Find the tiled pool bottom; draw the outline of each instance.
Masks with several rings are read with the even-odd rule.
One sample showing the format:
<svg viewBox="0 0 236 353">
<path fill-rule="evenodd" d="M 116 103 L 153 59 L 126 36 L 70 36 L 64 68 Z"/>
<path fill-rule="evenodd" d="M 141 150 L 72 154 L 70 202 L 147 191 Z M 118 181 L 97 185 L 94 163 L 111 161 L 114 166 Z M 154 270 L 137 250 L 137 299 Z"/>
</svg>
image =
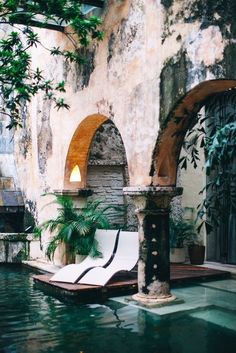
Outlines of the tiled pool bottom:
<svg viewBox="0 0 236 353">
<path fill-rule="evenodd" d="M 178 298 L 176 306 L 173 301 L 170 305 L 151 309 L 142 307 L 142 309 L 162 317 L 175 314 L 181 315 L 188 312 L 190 316 L 190 311 L 206 311 L 207 308 L 218 307 L 222 309 L 231 310 L 236 315 L 236 280 L 232 279 L 223 280 L 213 281 L 183 285 L 172 289 L 172 293 Z M 113 300 L 123 304 L 128 304 L 133 307 L 140 308 L 132 299 L 132 297 L 122 296 L 123 297 L 113 298 Z M 234 327 L 236 331 L 236 320 Z"/>
<path fill-rule="evenodd" d="M 174 288 L 173 291 L 178 297 L 183 299 L 185 303 L 151 310 L 151 311 L 142 309 L 132 304 L 128 305 L 123 305 L 124 298 L 117 298 L 108 301 L 102 305 L 98 304 L 79 305 L 72 302 L 64 303 L 42 292 L 34 287 L 32 278 L 33 272 L 22 267 L 16 268 L 4 266 L 0 266 L 0 353 L 39 353 L 43 352 L 52 353 L 107 353 L 200 353 L 231 353 L 235 353 L 236 341 L 236 298 L 235 281 L 229 280 L 209 282 Z"/>
</svg>

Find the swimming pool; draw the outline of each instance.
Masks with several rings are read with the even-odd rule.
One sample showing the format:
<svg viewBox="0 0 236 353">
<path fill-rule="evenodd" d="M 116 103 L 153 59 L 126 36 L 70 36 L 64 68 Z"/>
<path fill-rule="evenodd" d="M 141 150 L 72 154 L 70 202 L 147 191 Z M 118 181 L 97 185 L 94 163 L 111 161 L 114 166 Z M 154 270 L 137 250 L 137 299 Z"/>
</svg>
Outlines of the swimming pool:
<svg viewBox="0 0 236 353">
<path fill-rule="evenodd" d="M 43 352 L 52 353 L 153 353 L 216 353 L 220 352 L 235 353 L 236 349 L 236 281 L 230 280 L 207 282 L 174 288 L 173 292 L 180 298 L 184 300 L 183 304 L 160 308 L 152 311 L 141 309 L 134 304 L 124 305 L 125 297 L 107 301 L 105 304 L 86 304 L 81 305 L 71 302 L 62 302 L 34 287 L 32 278 L 33 272 L 25 267 L 0 265 L 0 353 L 39 353 Z"/>
</svg>

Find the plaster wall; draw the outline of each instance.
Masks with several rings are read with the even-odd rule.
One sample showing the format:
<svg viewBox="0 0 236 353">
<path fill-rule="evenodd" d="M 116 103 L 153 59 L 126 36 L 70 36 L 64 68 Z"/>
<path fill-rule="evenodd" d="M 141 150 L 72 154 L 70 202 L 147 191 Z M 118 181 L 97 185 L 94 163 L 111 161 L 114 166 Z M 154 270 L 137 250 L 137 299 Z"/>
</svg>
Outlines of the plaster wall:
<svg viewBox="0 0 236 353">
<path fill-rule="evenodd" d="M 189 90 L 202 81 L 217 78 L 236 78 L 236 66 L 230 64 L 235 50 L 235 28 L 230 24 L 233 19 L 227 6 L 224 19 L 221 7 L 223 1 L 208 1 L 186 0 L 182 1 L 126 0 L 122 1 L 110 0 L 103 14 L 104 41 L 92 44 L 87 50 L 89 61 L 85 71 L 56 57 L 51 57 L 45 49 L 33 50 L 33 65 L 43 68 L 46 76 L 53 77 L 59 80 L 65 79 L 67 92 L 64 97 L 71 106 L 70 110 L 55 110 L 50 102 L 37 95 L 27 110 L 24 117 L 24 128 L 16 133 L 15 153 L 21 189 L 25 192 L 26 203 L 33 214 L 41 221 L 51 213 L 42 209 L 45 201 L 40 195 L 45 192 L 63 188 L 64 171 L 67 152 L 72 136 L 82 120 L 91 114 L 101 114 L 112 120 L 120 132 L 125 148 L 130 182 L 130 186 L 149 185 L 153 182 L 150 172 L 154 150 L 159 133 L 170 117 L 171 112 L 177 103 Z M 71 47 L 64 34 L 54 31 L 38 30 L 45 47 L 61 46 L 65 48 Z"/>
<path fill-rule="evenodd" d="M 151 0 L 148 7 L 144 1 L 127 1 L 121 2 L 111 1 L 109 8 L 105 12 L 103 25 L 106 38 L 100 44 L 95 44 L 89 48 L 90 53 L 94 53 L 93 68 L 88 81 L 84 80 L 78 68 L 73 65 L 68 65 L 58 58 L 51 58 L 47 52 L 42 49 L 33 51 L 33 64 L 45 69 L 45 75 L 53 76 L 58 80 L 65 79 L 67 88 L 67 92 L 65 96 L 71 107 L 70 111 L 64 110 L 56 111 L 49 102 L 38 96 L 28 108 L 25 118 L 25 125 L 23 130 L 19 131 L 16 137 L 16 157 L 21 183 L 21 188 L 26 192 L 26 200 L 37 202 L 37 211 L 45 204 L 40 195 L 45 192 L 63 188 L 63 181 L 66 156 L 71 139 L 80 122 L 89 115 L 98 113 L 106 116 L 112 120 L 118 129 L 122 137 L 127 157 L 130 181 L 131 185 L 150 184 L 151 179 L 149 175 L 153 146 L 155 142 L 159 126 L 158 118 L 159 110 L 158 94 L 159 90 L 159 64 L 158 45 L 161 41 L 160 36 L 161 20 L 161 7 Z M 54 31 L 38 30 L 45 46 L 49 47 L 61 45 L 65 47 L 70 46 L 63 34 Z M 43 217 L 43 212 L 39 211 L 39 222 Z M 149 37 L 148 32 L 155 33 L 155 37 Z M 143 128 L 144 120 L 150 123 Z M 147 17 L 152 18 L 150 22 L 146 21 Z"/>
<path fill-rule="evenodd" d="M 179 186 L 183 186 L 183 193 L 180 203 L 181 207 L 184 211 L 184 218 L 193 221 L 197 219 L 198 206 L 202 203 L 204 195 L 200 191 L 205 187 L 206 183 L 206 177 L 205 172 L 203 168 L 205 160 L 203 150 L 200 150 L 198 167 L 195 169 L 189 162 L 187 170 L 181 170 L 178 182 Z M 197 237 L 206 245 L 206 234 L 205 229 L 206 228 L 202 227 L 200 232 Z"/>
<path fill-rule="evenodd" d="M 19 182 L 17 172 L 14 155 L 14 141 L 13 132 L 8 130 L 6 127 L 7 123 L 4 119 L 0 120 L 0 177 L 12 178 L 13 182 L 12 183 L 11 188 L 19 188 Z"/>
<path fill-rule="evenodd" d="M 162 31 L 162 47 L 161 51 L 162 55 L 161 60 L 162 64 L 161 79 L 161 97 L 162 101 L 160 115 L 163 122 L 173 109 L 186 93 L 200 83 L 204 81 L 215 79 L 233 79 L 236 75 L 235 65 L 231 62 L 234 56 L 235 46 L 235 20 L 234 16 L 236 11 L 235 2 L 230 0 L 224 1 L 220 0 L 216 1 L 194 0 L 161 1 L 165 8 Z"/>
<path fill-rule="evenodd" d="M 204 163 L 204 155 L 202 152 L 200 156 L 200 161 L 198 166 L 195 170 L 192 165 L 190 166 L 189 164 L 187 171 L 181 171 L 180 182 L 181 186 L 185 189 L 184 190 L 182 198 L 182 205 L 183 207 L 188 209 L 193 208 L 193 220 L 196 215 L 197 207 L 202 201 L 202 195 L 199 195 L 199 193 L 203 188 L 205 185 L 206 181 L 206 177 L 204 172 L 203 171 L 202 167 Z"/>
</svg>

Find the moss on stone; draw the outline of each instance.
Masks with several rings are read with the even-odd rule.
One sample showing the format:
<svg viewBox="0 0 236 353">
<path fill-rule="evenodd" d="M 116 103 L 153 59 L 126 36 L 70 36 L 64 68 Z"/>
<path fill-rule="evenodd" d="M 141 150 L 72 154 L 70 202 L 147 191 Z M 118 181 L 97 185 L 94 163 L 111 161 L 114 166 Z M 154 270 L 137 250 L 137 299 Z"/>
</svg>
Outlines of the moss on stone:
<svg viewBox="0 0 236 353">
<path fill-rule="evenodd" d="M 236 2 L 231 0 L 206 0 L 208 1 L 197 0 L 191 7 L 190 12 L 192 16 L 185 18 L 186 22 L 193 22 L 200 19 L 201 25 L 201 29 L 207 28 L 211 25 L 219 26 L 220 29 L 223 35 L 227 38 L 231 37 L 236 35 L 236 25 L 235 21 L 236 11 Z M 227 26 L 230 25 L 230 33 Z"/>
<path fill-rule="evenodd" d="M 8 242 L 19 242 L 17 241 L 24 242 L 28 242 L 27 238 L 28 234 L 24 233 L 0 233 L 0 239 Z"/>
<path fill-rule="evenodd" d="M 16 255 L 12 257 L 12 262 L 15 263 L 21 263 L 23 261 L 28 259 L 28 252 L 26 246 L 26 244 L 24 244 L 24 246 Z"/>
<path fill-rule="evenodd" d="M 112 58 L 114 52 L 115 38 L 115 34 L 112 32 L 109 38 L 108 45 L 108 50 L 107 63 L 109 63 Z"/>
<path fill-rule="evenodd" d="M 236 23 L 235 19 L 236 15 L 236 2 L 232 0 L 195 0 L 192 4 L 184 3 L 174 17 L 170 16 L 168 4 L 173 3 L 173 1 L 163 0 L 162 3 L 166 8 L 168 12 L 168 16 L 166 18 L 165 29 L 165 33 L 164 38 L 165 38 L 172 34 L 169 27 L 180 21 L 184 23 L 192 23 L 198 21 L 201 23 L 201 30 L 202 30 L 211 26 L 218 26 L 220 29 L 223 37 L 227 39 L 234 38 L 236 35 Z"/>
<path fill-rule="evenodd" d="M 173 0 L 161 0 L 161 4 L 165 6 L 167 8 L 171 7 L 173 3 Z"/>
<path fill-rule="evenodd" d="M 90 49 L 81 50 L 81 55 L 85 58 L 85 62 L 81 65 L 77 64 L 76 67 L 76 90 L 74 91 L 79 91 L 83 89 L 89 85 L 90 77 L 92 74 L 94 70 L 95 66 L 94 62 L 95 54 L 95 48 L 88 48 Z"/>
<path fill-rule="evenodd" d="M 178 59 L 172 58 L 168 61 L 162 70 L 161 74 L 160 91 L 160 102 L 161 100 L 160 114 L 162 125 L 165 121 L 176 102 L 186 93 L 187 73 L 186 60 L 185 55 L 185 51 L 178 54 Z"/>
</svg>

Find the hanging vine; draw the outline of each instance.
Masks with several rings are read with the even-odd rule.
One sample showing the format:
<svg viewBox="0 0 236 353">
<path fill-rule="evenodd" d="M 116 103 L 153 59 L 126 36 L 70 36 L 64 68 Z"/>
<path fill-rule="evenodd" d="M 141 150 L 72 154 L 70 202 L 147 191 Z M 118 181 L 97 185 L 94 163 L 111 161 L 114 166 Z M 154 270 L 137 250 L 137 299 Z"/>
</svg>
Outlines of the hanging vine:
<svg viewBox="0 0 236 353">
<path fill-rule="evenodd" d="M 65 91 L 65 81 L 55 82 L 53 80 L 45 78 L 41 68 L 32 69 L 30 49 L 42 45 L 39 35 L 35 30 L 35 27 L 48 28 L 52 28 L 63 32 L 64 28 L 69 25 L 71 29 L 64 32 L 67 37 L 71 42 L 73 46 L 73 50 L 63 50 L 59 47 L 47 48 L 52 56 L 62 56 L 67 62 L 74 62 L 79 65 L 83 65 L 86 59 L 81 54 L 81 48 L 87 47 L 92 40 L 101 40 L 104 34 L 98 29 L 101 23 L 100 19 L 94 16 L 89 17 L 84 15 L 81 7 L 82 1 L 74 0 L 8 0 L 4 1 L 0 1 L 0 22 L 2 29 L 0 43 L 0 96 L 1 104 L 0 113 L 8 117 L 10 120 L 8 128 L 21 126 L 21 111 L 26 102 L 30 102 L 33 96 L 40 92 L 44 93 L 46 99 L 52 100 L 57 109 L 64 108 L 68 109 L 69 106 L 62 97 L 57 96 Z"/>
</svg>

